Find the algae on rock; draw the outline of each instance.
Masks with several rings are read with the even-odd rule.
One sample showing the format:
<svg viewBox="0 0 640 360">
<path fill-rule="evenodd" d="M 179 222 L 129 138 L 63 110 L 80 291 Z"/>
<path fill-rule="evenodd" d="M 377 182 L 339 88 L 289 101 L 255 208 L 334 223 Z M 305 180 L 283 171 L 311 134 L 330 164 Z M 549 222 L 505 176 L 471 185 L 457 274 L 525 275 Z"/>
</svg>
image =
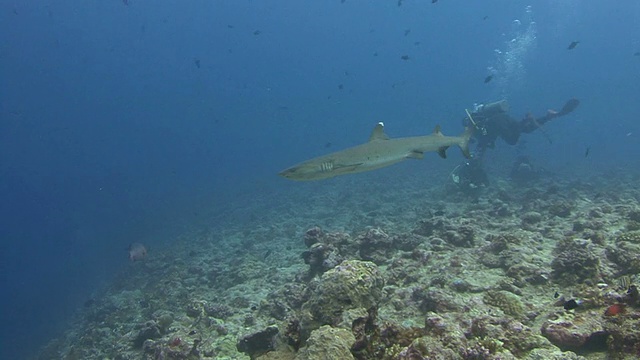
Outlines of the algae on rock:
<svg viewBox="0 0 640 360">
<path fill-rule="evenodd" d="M 305 347 L 300 350 L 294 360 L 329 360 L 338 359 L 345 360 L 354 359 L 350 350 L 352 345 L 355 341 L 354 335 L 348 330 L 336 328 L 326 325 L 312 332 Z"/>
<path fill-rule="evenodd" d="M 321 325 L 331 324 L 335 325 L 340 321 L 343 310 L 362 308 L 367 309 L 377 305 L 382 296 L 382 289 L 384 285 L 384 280 L 376 265 L 371 262 L 355 260 L 347 260 L 322 275 L 318 285 L 309 301 L 302 306 L 313 316 L 313 321 Z"/>
</svg>

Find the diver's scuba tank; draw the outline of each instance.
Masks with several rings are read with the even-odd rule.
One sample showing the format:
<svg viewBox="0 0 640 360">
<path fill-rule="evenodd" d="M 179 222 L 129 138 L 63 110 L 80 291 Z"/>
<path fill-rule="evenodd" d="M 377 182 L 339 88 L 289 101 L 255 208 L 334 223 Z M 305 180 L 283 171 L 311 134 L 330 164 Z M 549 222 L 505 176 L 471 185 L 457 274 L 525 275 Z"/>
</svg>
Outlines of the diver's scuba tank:
<svg viewBox="0 0 640 360">
<path fill-rule="evenodd" d="M 491 103 L 478 105 L 474 110 L 475 113 L 481 114 L 487 116 L 492 116 L 501 113 L 507 113 L 509 110 L 509 105 L 507 100 L 502 100 Z"/>
<path fill-rule="evenodd" d="M 507 100 L 501 100 L 487 104 L 474 104 L 472 113 L 465 109 L 467 116 L 463 121 L 463 126 L 472 126 L 477 132 L 483 136 L 487 136 L 487 131 L 486 127 L 488 120 L 494 116 L 505 114 L 509 111 L 509 105 Z"/>
</svg>

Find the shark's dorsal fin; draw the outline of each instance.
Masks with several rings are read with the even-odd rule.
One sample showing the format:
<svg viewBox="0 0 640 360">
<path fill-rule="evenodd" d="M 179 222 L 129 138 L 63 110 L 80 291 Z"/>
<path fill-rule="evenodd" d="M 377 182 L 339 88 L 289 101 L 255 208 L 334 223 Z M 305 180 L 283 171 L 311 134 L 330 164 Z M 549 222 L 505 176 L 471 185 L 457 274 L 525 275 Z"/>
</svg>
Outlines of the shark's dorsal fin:
<svg viewBox="0 0 640 360">
<path fill-rule="evenodd" d="M 433 133 L 433 135 L 439 136 L 443 136 L 443 134 L 442 134 L 440 125 L 439 124 L 435 126 Z"/>
<path fill-rule="evenodd" d="M 384 126 L 383 122 L 379 122 L 374 128 L 370 136 L 369 141 L 386 140 L 390 139 L 389 138 L 384 132 Z"/>
</svg>

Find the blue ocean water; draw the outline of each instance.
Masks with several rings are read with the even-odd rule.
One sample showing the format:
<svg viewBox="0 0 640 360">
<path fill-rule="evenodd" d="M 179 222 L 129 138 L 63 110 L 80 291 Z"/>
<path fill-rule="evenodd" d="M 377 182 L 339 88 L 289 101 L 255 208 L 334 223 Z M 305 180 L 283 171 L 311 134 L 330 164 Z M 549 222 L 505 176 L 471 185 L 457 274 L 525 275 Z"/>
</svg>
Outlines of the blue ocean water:
<svg viewBox="0 0 640 360">
<path fill-rule="evenodd" d="M 65 328 L 75 312 L 129 262 L 126 250 L 131 242 L 142 242 L 152 249 L 170 246 L 173 237 L 207 219 L 202 215 L 214 209 L 220 210 L 240 197 L 259 196 L 267 191 L 302 185 L 277 177 L 277 171 L 302 160 L 366 141 L 374 124 L 383 120 L 390 136 L 423 135 L 439 123 L 447 136 L 461 134 L 464 111 L 475 103 L 507 99 L 516 118 L 532 112 L 539 115 L 575 96 L 582 102 L 576 113 L 547 125 L 551 144 L 539 133 L 527 136 L 527 152 L 547 167 L 567 171 L 637 171 L 639 167 L 640 106 L 640 3 L 632 0 L 612 2 L 552 1 L 493 1 L 487 2 L 431 1 L 196 1 L 184 2 L 117 0 L 75 2 L 45 1 L 32 2 L 4 1 L 0 3 L 0 256 L 0 358 L 21 358 L 30 355 Z M 430 168 L 453 168 L 461 158 L 457 153 L 444 163 L 435 156 L 401 169 L 426 177 Z M 514 153 L 516 149 L 500 142 L 496 151 Z M 574 50 L 566 49 L 572 41 L 580 41 Z"/>
</svg>

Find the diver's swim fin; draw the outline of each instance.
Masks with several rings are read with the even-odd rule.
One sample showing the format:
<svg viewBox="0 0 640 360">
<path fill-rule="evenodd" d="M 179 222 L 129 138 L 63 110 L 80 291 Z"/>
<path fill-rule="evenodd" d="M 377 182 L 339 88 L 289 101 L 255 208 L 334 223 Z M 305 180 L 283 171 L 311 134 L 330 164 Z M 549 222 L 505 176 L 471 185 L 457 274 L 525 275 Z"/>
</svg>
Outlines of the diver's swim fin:
<svg viewBox="0 0 640 360">
<path fill-rule="evenodd" d="M 577 99 L 573 98 L 566 102 L 562 109 L 557 115 L 560 116 L 570 113 L 576 109 L 580 103 L 581 102 Z"/>
</svg>

